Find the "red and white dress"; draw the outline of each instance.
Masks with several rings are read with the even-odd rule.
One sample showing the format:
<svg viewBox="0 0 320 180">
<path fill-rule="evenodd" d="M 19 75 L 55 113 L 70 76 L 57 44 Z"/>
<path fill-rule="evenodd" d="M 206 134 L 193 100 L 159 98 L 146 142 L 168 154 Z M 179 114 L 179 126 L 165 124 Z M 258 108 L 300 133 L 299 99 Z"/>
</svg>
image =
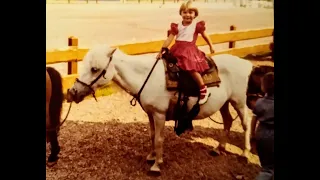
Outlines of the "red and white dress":
<svg viewBox="0 0 320 180">
<path fill-rule="evenodd" d="M 196 45 L 197 37 L 198 39 L 198 34 L 204 32 L 206 28 L 205 27 L 205 22 L 203 21 L 197 22 L 193 21 L 190 25 L 186 26 L 184 26 L 181 22 L 177 24 L 175 23 L 171 23 L 171 28 L 169 31 L 170 34 L 176 35 L 176 40 L 174 45 L 170 48 L 170 52 L 177 58 L 178 62 L 178 66 L 182 69 L 188 71 L 196 71 L 200 73 L 201 73 L 208 69 L 209 67 L 206 61 L 205 54 L 204 52 L 200 51 Z"/>
</svg>

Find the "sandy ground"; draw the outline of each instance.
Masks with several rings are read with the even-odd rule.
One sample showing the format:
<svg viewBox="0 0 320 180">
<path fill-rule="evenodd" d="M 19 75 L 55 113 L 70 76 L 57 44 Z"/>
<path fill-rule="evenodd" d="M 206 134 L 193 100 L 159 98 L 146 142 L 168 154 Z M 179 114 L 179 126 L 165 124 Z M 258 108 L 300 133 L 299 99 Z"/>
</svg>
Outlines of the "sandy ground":
<svg viewBox="0 0 320 180">
<path fill-rule="evenodd" d="M 187 180 L 196 179 L 229 180 L 235 179 L 235 175 L 243 175 L 246 180 L 254 179 L 259 170 L 259 159 L 254 151 L 250 158 L 250 163 L 244 164 L 238 160 L 238 156 L 244 147 L 243 130 L 238 119 L 234 121 L 227 148 L 230 154 L 214 157 L 209 154 L 210 149 L 217 146 L 219 141 L 222 137 L 222 125 L 214 123 L 209 119 L 194 121 L 195 130 L 178 138 L 173 131 L 173 122 L 166 122 L 164 150 L 164 163 L 162 167 L 162 176 L 157 178 L 148 177 L 146 173 L 150 166 L 144 161 L 150 149 L 149 127 L 147 117 L 139 106 L 133 107 L 129 104 L 131 97 L 122 91 L 119 92 L 105 97 L 98 97 L 98 104 L 92 99 L 86 100 L 78 105 L 74 104 L 67 121 L 62 128 L 60 136 L 61 152 L 58 164 L 51 168 L 47 168 L 47 179 L 84 179 L 88 180 L 109 179 L 125 180 L 130 179 L 161 179 L 165 180 L 176 179 Z M 68 36 L 73 35 L 79 37 L 80 47 L 89 47 L 96 43 L 118 44 L 132 42 L 145 41 L 155 39 L 162 39 L 171 21 L 180 20 L 175 6 L 162 8 L 151 6 L 147 8 L 124 6 L 117 7 L 104 5 L 47 5 L 47 49 L 58 48 L 66 45 Z M 227 31 L 230 24 L 234 24 L 240 29 L 260 28 L 273 26 L 273 11 L 265 9 L 251 9 L 207 7 L 201 6 L 199 19 L 207 21 L 207 32 Z M 264 40 L 247 42 L 236 44 L 239 46 L 258 43 L 269 42 L 269 38 Z M 54 65 L 60 72 L 65 73 L 66 65 Z M 222 122 L 220 114 L 217 113 L 211 117 L 218 122 Z M 273 62 L 254 62 L 258 64 L 266 64 L 273 65 Z M 67 110 L 69 104 L 64 104 L 64 114 Z M 232 116 L 236 118 L 236 112 L 231 108 Z M 215 48 L 226 48 L 223 44 Z M 49 151 L 47 145 L 47 157 Z"/>
</svg>

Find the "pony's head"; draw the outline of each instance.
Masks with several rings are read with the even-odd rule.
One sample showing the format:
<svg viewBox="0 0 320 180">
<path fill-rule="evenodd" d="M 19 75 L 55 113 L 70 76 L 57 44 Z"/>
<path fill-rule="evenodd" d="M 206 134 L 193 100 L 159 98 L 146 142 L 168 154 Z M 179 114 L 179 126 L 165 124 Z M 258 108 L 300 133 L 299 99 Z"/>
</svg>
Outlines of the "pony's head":
<svg viewBox="0 0 320 180">
<path fill-rule="evenodd" d="M 112 80 L 116 72 L 114 66 L 112 62 L 113 54 L 116 50 L 116 48 L 112 48 L 106 45 L 99 45 L 89 50 L 85 56 L 83 60 L 83 67 L 79 74 L 79 78 L 77 78 L 73 86 L 68 90 L 67 97 L 68 102 L 74 101 L 77 103 L 81 102 L 85 97 L 95 92 L 97 88 L 104 86 Z"/>
<path fill-rule="evenodd" d="M 262 80 L 262 79 L 264 76 L 266 74 L 270 72 L 274 72 L 274 67 L 272 66 L 258 66 L 254 67 L 249 77 L 247 92 L 247 104 L 248 108 L 252 110 L 252 109 L 254 105 L 257 100 L 265 95 L 261 88 Z"/>
</svg>

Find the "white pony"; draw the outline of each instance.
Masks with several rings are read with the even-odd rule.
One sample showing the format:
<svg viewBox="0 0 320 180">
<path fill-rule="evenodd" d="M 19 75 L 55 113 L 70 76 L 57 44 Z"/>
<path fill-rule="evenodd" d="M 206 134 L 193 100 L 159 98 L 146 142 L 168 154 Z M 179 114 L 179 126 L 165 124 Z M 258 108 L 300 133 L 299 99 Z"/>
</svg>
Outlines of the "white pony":
<svg viewBox="0 0 320 180">
<path fill-rule="evenodd" d="M 112 80 L 130 94 L 134 96 L 139 92 L 156 60 L 155 58 L 149 56 L 141 55 L 132 56 L 125 54 L 117 48 L 112 48 L 107 45 L 99 45 L 89 50 L 83 60 L 83 68 L 73 86 L 68 92 L 68 101 L 74 101 L 77 103 L 81 102 L 85 97 L 93 93 L 98 88 L 105 85 Z M 220 110 L 223 119 L 225 132 L 225 137 L 227 137 L 233 121 L 228 108 L 229 101 L 237 112 L 242 122 L 242 125 L 245 131 L 245 149 L 242 155 L 247 158 L 251 148 L 250 141 L 251 125 L 251 118 L 247 118 L 246 94 L 248 83 L 248 79 L 253 68 L 252 62 L 231 55 L 223 54 L 212 56 L 219 70 L 219 76 L 221 80 L 220 87 L 212 87 L 207 89 L 212 93 L 206 104 L 202 105 L 196 119 L 202 119 L 210 116 Z M 174 91 L 170 91 L 166 90 L 165 70 L 163 63 L 158 63 L 155 67 L 140 96 L 140 104 L 149 117 L 152 145 L 153 149 L 147 157 L 148 161 L 155 161 L 149 171 L 161 173 L 159 165 L 163 162 L 163 154 L 164 130 L 166 118 L 166 112 L 168 111 L 170 99 L 174 97 Z M 196 101 L 197 98 L 190 98 L 188 105 L 190 109 Z M 224 138 L 218 146 L 225 148 L 226 141 Z"/>
</svg>

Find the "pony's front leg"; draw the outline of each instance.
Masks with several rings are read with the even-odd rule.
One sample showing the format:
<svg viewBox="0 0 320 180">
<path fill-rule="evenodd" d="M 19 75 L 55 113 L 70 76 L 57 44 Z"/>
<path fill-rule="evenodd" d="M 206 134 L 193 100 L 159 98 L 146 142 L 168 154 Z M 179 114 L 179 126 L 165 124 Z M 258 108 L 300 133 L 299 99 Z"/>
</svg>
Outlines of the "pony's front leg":
<svg viewBox="0 0 320 180">
<path fill-rule="evenodd" d="M 152 162 L 152 163 L 156 160 L 155 147 L 155 129 L 153 116 L 150 114 L 148 114 L 150 129 L 151 145 L 151 151 L 148 155 L 146 159 L 147 159 L 148 162 Z"/>
<path fill-rule="evenodd" d="M 245 148 L 241 156 L 248 158 L 249 154 L 250 154 L 251 146 L 250 142 L 251 128 L 251 118 L 248 118 L 248 114 L 245 101 L 241 103 L 232 103 L 233 106 L 237 112 L 241 120 L 243 128 L 245 132 Z"/>
<path fill-rule="evenodd" d="M 242 155 L 243 156 L 247 158 L 248 158 L 248 156 L 251 150 L 251 143 L 250 138 L 251 140 L 250 136 L 251 138 L 251 118 L 249 118 L 246 116 L 245 115 L 246 120 L 244 122 L 243 127 L 244 125 L 245 135 L 245 147 L 244 151 Z"/>
<path fill-rule="evenodd" d="M 163 146 L 164 136 L 165 118 L 165 114 L 157 113 L 153 113 L 153 116 L 155 128 L 155 140 L 154 138 L 156 158 L 154 163 L 150 170 L 152 172 L 160 173 L 160 167 L 159 165 L 163 163 Z"/>
<path fill-rule="evenodd" d="M 242 154 L 243 157 L 248 158 L 249 155 L 251 150 L 251 144 L 250 140 L 251 134 L 251 118 L 248 118 L 247 108 L 245 107 L 244 107 L 239 110 L 242 115 L 243 118 L 241 119 L 242 121 L 242 125 L 245 132 L 245 148 Z"/>
</svg>

